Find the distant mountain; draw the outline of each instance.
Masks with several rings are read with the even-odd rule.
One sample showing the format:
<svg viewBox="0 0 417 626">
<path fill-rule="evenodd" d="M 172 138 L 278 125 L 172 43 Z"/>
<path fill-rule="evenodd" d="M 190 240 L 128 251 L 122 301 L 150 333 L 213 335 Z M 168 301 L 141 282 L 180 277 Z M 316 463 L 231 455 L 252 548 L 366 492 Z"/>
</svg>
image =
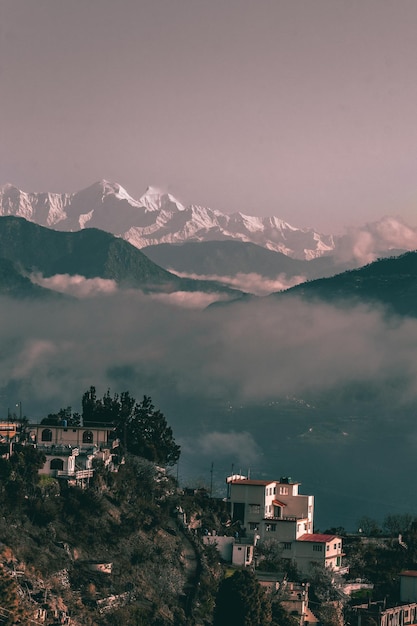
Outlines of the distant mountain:
<svg viewBox="0 0 417 626">
<path fill-rule="evenodd" d="M 12 269 L 17 266 L 24 274 L 39 273 L 46 277 L 50 277 L 59 274 L 80 275 L 89 278 L 114 279 L 121 287 L 133 287 L 148 291 L 169 293 L 175 291 L 189 291 L 222 292 L 234 297 L 240 295 L 238 291 L 224 287 L 214 282 L 196 281 L 180 278 L 159 267 L 145 256 L 142 252 L 127 242 L 108 233 L 97 229 L 87 229 L 76 232 L 58 232 L 32 223 L 24 219 L 10 216 L 0 218 L 0 248 L 2 257 L 9 261 L 10 278 L 12 282 Z"/>
<path fill-rule="evenodd" d="M 190 241 L 236 240 L 253 243 L 295 258 L 311 259 L 330 252 L 335 248 L 334 236 L 321 234 L 311 229 L 298 229 L 276 217 L 253 217 L 238 213 L 228 215 L 215 210 L 195 205 L 185 207 L 171 195 L 151 186 L 139 200 L 134 199 L 118 184 L 103 180 L 74 194 L 58 193 L 27 193 L 7 183 L 0 190 L 0 215 L 14 215 L 47 227 L 70 232 L 92 226 L 109 232 L 128 241 L 138 248 L 163 243 L 175 243 Z"/>
<path fill-rule="evenodd" d="M 279 294 L 275 294 L 270 297 L 287 297 L 291 295 L 297 295 L 307 299 L 318 299 L 328 302 L 344 302 L 350 305 L 361 302 L 382 305 L 395 313 L 417 317 L 417 252 L 408 252 L 398 257 L 381 259 L 359 269 L 344 272 L 329 278 L 324 278 L 301 284 Z"/>
<path fill-rule="evenodd" d="M 305 280 L 310 280 L 336 274 L 356 266 L 353 261 L 338 264 L 334 256 L 319 257 L 310 261 L 292 258 L 282 253 L 269 250 L 255 244 L 238 241 L 212 241 L 208 242 L 187 242 L 180 244 L 162 244 L 142 248 L 143 253 L 156 263 L 166 269 L 181 273 L 194 274 L 205 276 L 211 275 L 222 276 L 234 276 L 239 273 L 255 273 L 274 280 L 279 274 L 285 274 L 287 279 L 301 277 Z"/>
<path fill-rule="evenodd" d="M 96 228 L 109 232 L 139 248 L 167 243 L 174 244 L 187 242 L 236 241 L 255 244 L 268 250 L 281 253 L 294 259 L 309 260 L 331 255 L 338 259 L 337 263 L 350 263 L 353 259 L 356 267 L 388 254 L 394 249 L 404 251 L 417 249 L 417 230 L 410 227 L 397 218 L 387 216 L 376 222 L 365 224 L 362 228 L 353 229 L 342 236 L 321 234 L 312 228 L 297 228 L 277 217 L 252 217 L 239 212 L 227 214 L 194 204 L 186 207 L 172 195 L 154 187 L 149 187 L 137 201 L 118 183 L 102 180 L 76 193 L 35 193 L 22 191 L 8 183 L 0 188 L 0 216 L 11 215 L 24 218 L 43 226 L 63 231 L 76 231 L 86 228 Z"/>
</svg>

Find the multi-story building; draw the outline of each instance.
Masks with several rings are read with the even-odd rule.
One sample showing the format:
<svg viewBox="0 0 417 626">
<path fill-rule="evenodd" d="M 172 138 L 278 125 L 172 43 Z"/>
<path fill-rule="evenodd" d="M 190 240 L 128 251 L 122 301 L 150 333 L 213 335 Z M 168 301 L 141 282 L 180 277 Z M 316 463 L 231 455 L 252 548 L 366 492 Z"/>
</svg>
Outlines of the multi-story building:
<svg viewBox="0 0 417 626">
<path fill-rule="evenodd" d="M 294 482 L 289 478 L 282 478 L 278 481 L 252 480 L 241 476 L 231 476 L 226 479 L 229 486 L 229 499 L 231 510 L 232 520 L 240 522 L 241 526 L 246 528 L 246 532 L 248 536 L 260 535 L 261 540 L 267 536 L 275 537 L 280 540 L 291 541 L 297 539 L 304 534 L 313 532 L 314 504 L 314 496 L 299 494 L 299 482 Z"/>
<path fill-rule="evenodd" d="M 313 533 L 314 513 L 314 496 L 299 494 L 299 483 L 285 477 L 275 481 L 255 480 L 235 475 L 227 478 L 229 503 L 232 521 L 237 522 L 245 529 L 245 534 L 255 545 L 257 540 L 274 539 L 280 544 L 282 558 L 292 560 L 302 574 L 307 574 L 311 568 L 318 565 L 340 572 L 346 570 L 342 565 L 342 538 L 332 535 Z"/>
<path fill-rule="evenodd" d="M 102 459 L 106 465 L 114 460 L 112 450 L 115 443 L 114 428 L 105 426 L 99 427 L 91 427 L 69 426 L 65 422 L 61 425 L 30 424 L 28 435 L 28 440 L 46 455 L 46 461 L 39 473 L 71 480 L 84 480 L 90 478 L 93 474 L 93 467 L 92 462 L 94 458 Z"/>
</svg>

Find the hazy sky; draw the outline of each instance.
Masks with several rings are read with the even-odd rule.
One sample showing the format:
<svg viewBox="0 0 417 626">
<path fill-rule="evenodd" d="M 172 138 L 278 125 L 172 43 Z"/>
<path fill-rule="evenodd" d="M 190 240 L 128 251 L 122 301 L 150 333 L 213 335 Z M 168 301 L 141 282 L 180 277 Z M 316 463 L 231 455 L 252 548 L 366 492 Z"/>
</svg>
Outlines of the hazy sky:
<svg viewBox="0 0 417 626">
<path fill-rule="evenodd" d="M 186 204 L 191 202 L 230 212 L 239 210 L 254 215 L 277 215 L 297 226 L 314 226 L 327 233 L 389 214 L 402 216 L 410 225 L 417 226 L 417 77 L 417 0 L 41 0 L 0 0 L 0 184 L 10 182 L 27 191 L 76 191 L 102 178 L 118 181 L 136 198 L 151 184 L 166 188 Z"/>
</svg>

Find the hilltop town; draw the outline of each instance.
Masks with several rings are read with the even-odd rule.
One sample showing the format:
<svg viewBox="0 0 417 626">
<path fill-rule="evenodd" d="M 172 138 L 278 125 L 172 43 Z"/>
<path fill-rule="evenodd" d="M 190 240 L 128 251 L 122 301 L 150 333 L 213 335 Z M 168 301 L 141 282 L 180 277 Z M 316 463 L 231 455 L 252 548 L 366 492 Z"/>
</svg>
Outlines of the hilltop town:
<svg viewBox="0 0 417 626">
<path fill-rule="evenodd" d="M 149 397 L 138 403 L 127 394 L 98 398 L 93 387 L 84 394 L 82 416 L 65 409 L 35 425 L 19 415 L 0 422 L 0 623 L 85 626 L 142 624 L 153 625 L 258 625 L 302 626 L 306 624 L 408 626 L 417 622 L 417 519 L 409 515 L 388 515 L 382 526 L 370 518 L 357 518 L 361 525 L 354 534 L 342 528 L 316 529 L 314 523 L 314 495 L 302 494 L 301 483 L 287 476 L 262 480 L 237 474 L 225 477 L 225 497 L 215 499 L 207 488 L 179 487 L 173 469 L 181 454 L 163 414 L 154 407 Z"/>
</svg>

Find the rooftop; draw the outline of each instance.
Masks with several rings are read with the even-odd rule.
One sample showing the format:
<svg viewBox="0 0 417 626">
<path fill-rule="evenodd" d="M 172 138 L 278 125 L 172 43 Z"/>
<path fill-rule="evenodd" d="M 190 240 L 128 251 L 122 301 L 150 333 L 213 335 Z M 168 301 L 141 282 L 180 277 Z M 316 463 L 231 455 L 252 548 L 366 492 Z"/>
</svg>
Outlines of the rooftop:
<svg viewBox="0 0 417 626">
<path fill-rule="evenodd" d="M 262 486 L 266 486 L 274 484 L 281 485 L 300 485 L 301 483 L 284 478 L 280 478 L 280 480 L 260 480 L 244 478 L 240 478 L 228 477 L 225 481 L 232 484 L 253 485 Z"/>
<path fill-rule="evenodd" d="M 340 539 L 340 537 L 334 535 L 317 533 L 307 533 L 298 538 L 298 541 L 302 541 L 318 543 L 326 543 L 331 541 L 335 539 Z"/>
</svg>

